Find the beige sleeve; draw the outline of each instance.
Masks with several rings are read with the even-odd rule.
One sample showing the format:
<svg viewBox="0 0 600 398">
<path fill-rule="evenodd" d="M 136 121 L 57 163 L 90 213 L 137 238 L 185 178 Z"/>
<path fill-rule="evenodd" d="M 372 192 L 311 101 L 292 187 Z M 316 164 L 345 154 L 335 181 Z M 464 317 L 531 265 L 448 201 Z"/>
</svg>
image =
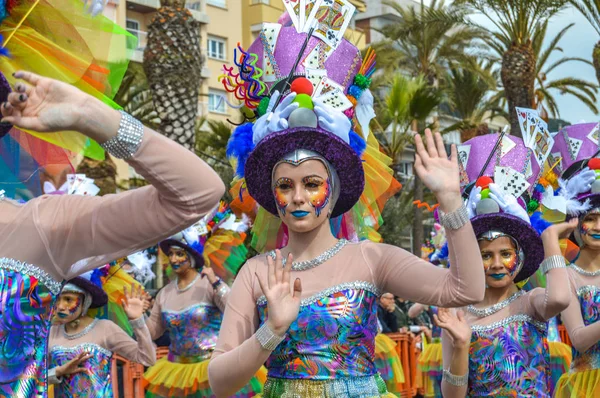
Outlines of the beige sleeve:
<svg viewBox="0 0 600 398">
<path fill-rule="evenodd" d="M 106 345 L 109 350 L 130 360 L 141 364 L 145 366 L 152 366 L 156 360 L 156 350 L 149 331 L 142 318 L 131 321 L 136 339 L 131 338 L 128 334 L 117 325 L 109 321 L 104 322 L 107 326 L 101 331 L 106 334 Z"/>
<path fill-rule="evenodd" d="M 156 340 L 164 334 L 165 330 L 165 326 L 163 322 L 162 313 L 162 297 L 164 289 L 157 294 L 150 315 L 146 320 L 146 325 L 149 331 L 152 341 Z"/>
<path fill-rule="evenodd" d="M 571 278 L 571 298 L 569 306 L 561 314 L 562 321 L 566 328 L 574 348 L 578 351 L 582 353 L 600 341 L 600 322 L 595 322 L 586 326 L 583 319 L 579 299 L 576 293 L 577 290 L 574 282 Z"/>
</svg>

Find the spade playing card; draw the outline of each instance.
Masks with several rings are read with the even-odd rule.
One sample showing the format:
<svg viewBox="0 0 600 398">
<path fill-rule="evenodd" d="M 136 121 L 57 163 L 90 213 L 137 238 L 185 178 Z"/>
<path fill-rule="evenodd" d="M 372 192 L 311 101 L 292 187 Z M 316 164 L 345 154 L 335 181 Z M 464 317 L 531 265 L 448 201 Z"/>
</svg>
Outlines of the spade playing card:
<svg viewBox="0 0 600 398">
<path fill-rule="evenodd" d="M 495 182 L 504 192 L 513 196 L 516 198 L 520 197 L 529 187 L 530 185 L 522 174 L 516 171 L 509 167 L 497 167 L 495 171 Z M 498 171 L 500 175 L 498 177 L 500 181 L 499 183 L 496 179 Z"/>
<path fill-rule="evenodd" d="M 596 124 L 595 126 L 590 132 L 587 136 L 587 138 L 595 144 L 599 146 L 600 146 L 599 136 L 600 132 L 600 124 Z"/>
<path fill-rule="evenodd" d="M 569 150 L 571 157 L 573 161 L 577 159 L 578 154 L 581 148 L 583 141 L 575 138 L 569 137 L 568 138 Z"/>
<path fill-rule="evenodd" d="M 316 98 L 321 101 L 325 104 L 337 110 L 342 111 L 349 109 L 353 106 L 341 89 L 337 87 L 331 90 L 322 95 Z"/>
<path fill-rule="evenodd" d="M 306 68 L 305 71 L 305 76 L 313 85 L 313 98 L 315 94 L 317 86 L 318 86 L 322 79 L 322 78 L 327 76 L 327 71 L 324 69 L 318 69 Z"/>
</svg>

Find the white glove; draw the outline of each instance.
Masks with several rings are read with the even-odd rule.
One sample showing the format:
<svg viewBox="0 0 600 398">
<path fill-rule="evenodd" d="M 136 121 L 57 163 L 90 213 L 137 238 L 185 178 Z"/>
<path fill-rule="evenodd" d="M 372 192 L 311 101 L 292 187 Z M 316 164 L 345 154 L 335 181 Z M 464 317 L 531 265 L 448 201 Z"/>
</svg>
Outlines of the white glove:
<svg viewBox="0 0 600 398">
<path fill-rule="evenodd" d="M 84 10 L 90 14 L 94 17 L 98 15 L 102 12 L 106 5 L 106 0 L 84 0 Z M 89 3 L 89 8 L 88 5 L 88 1 Z"/>
<path fill-rule="evenodd" d="M 497 202 L 499 206 L 504 212 L 520 218 L 529 224 L 532 223 L 531 222 L 526 210 L 520 206 L 516 198 L 513 196 L 502 191 L 498 185 L 492 183 L 489 185 L 490 193 L 490 198 Z"/>
<path fill-rule="evenodd" d="M 287 119 L 293 111 L 299 107 L 299 103 L 292 103 L 296 96 L 296 93 L 292 92 L 280 102 L 273 112 L 272 110 L 280 95 L 279 91 L 275 91 L 270 99 L 267 111 L 264 115 L 257 119 L 252 128 L 253 134 L 253 143 L 256 145 L 265 137 L 271 133 L 284 130 L 288 127 L 288 123 Z"/>
<path fill-rule="evenodd" d="M 481 194 L 482 188 L 478 186 L 473 186 L 473 187 L 470 192 L 469 197 L 467 201 L 466 206 L 468 213 L 469 219 L 471 219 L 477 215 L 476 210 L 477 205 L 481 199 Z"/>
<path fill-rule="evenodd" d="M 182 231 L 183 236 L 186 241 L 190 246 L 199 242 L 199 236 L 197 231 L 195 227 L 191 226 Z"/>
<path fill-rule="evenodd" d="M 596 178 L 595 170 L 591 170 L 587 167 L 578 174 L 569 180 L 567 184 L 566 188 L 569 193 L 575 197 L 580 194 L 587 192 L 591 190 L 591 186 L 594 182 Z"/>
<path fill-rule="evenodd" d="M 319 127 L 320 127 L 334 134 L 342 139 L 349 144 L 349 135 L 351 128 L 351 121 L 344 113 L 325 104 L 321 100 L 317 99 L 313 101 L 314 105 L 314 112 L 318 117 Z"/>
</svg>

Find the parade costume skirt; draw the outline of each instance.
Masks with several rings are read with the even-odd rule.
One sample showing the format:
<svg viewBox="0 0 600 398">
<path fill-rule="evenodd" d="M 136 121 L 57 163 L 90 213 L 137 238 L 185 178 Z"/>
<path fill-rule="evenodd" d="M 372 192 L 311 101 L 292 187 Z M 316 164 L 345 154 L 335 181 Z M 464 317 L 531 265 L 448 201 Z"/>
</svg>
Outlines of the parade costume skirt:
<svg viewBox="0 0 600 398">
<path fill-rule="evenodd" d="M 442 370 L 443 366 L 442 361 L 442 345 L 439 338 L 426 346 L 420 356 L 418 362 L 418 370 L 421 377 L 417 378 L 418 387 L 423 389 L 425 397 L 441 397 L 441 390 Z"/>
<path fill-rule="evenodd" d="M 588 370 L 577 371 L 564 374 L 559 380 L 555 389 L 554 396 L 556 398 L 577 398 L 600 397 L 600 369 L 592 369 Z"/>
<path fill-rule="evenodd" d="M 405 382 L 405 378 L 400 357 L 396 349 L 397 343 L 384 334 L 378 334 L 375 339 L 375 359 L 374 361 L 378 371 L 385 383 L 389 392 L 398 393 L 400 392 L 402 388 L 401 384 Z"/>
<path fill-rule="evenodd" d="M 550 359 L 549 363 L 551 372 L 551 383 L 552 383 L 550 391 L 554 391 L 559 380 L 562 376 L 569 373 L 569 371 L 572 359 L 572 348 L 566 344 L 559 342 L 548 342 Z"/>
<path fill-rule="evenodd" d="M 384 398 L 396 398 L 396 395 L 387 391 L 386 384 L 379 374 L 373 376 L 340 378 L 327 380 L 294 379 L 272 378 L 268 378 L 264 386 L 264 394 L 255 395 L 256 397 L 263 398 L 301 398 L 305 397 L 318 398 L 335 398 L 342 397 L 365 398 L 381 397 Z"/>
<path fill-rule="evenodd" d="M 196 397 L 201 398 L 215 397 L 210 388 L 208 378 L 208 371 L 209 359 L 204 360 L 196 363 L 182 363 L 170 362 L 167 357 L 163 357 L 156 362 L 156 364 L 147 370 L 144 375 L 144 388 L 146 392 L 146 398 L 163 397 L 170 397 L 187 398 Z M 266 369 L 262 366 L 253 379 L 241 390 L 233 396 L 238 398 L 253 397 L 262 392 L 262 388 L 266 378 Z"/>
</svg>

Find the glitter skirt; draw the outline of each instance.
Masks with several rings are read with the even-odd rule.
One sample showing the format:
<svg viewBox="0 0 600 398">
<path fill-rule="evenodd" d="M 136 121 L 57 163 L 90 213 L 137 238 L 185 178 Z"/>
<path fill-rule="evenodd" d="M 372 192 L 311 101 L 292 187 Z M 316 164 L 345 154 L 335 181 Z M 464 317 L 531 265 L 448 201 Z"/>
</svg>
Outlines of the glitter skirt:
<svg viewBox="0 0 600 398">
<path fill-rule="evenodd" d="M 362 398 L 370 398 L 377 397 L 394 398 L 395 395 L 387 391 L 386 384 L 379 374 L 373 376 L 340 378 L 327 380 L 292 379 L 274 378 L 268 377 L 264 387 L 263 395 L 259 395 L 256 397 L 269 398 L 302 398 L 306 397 L 317 398 L 337 398 L 341 397 Z"/>
</svg>

